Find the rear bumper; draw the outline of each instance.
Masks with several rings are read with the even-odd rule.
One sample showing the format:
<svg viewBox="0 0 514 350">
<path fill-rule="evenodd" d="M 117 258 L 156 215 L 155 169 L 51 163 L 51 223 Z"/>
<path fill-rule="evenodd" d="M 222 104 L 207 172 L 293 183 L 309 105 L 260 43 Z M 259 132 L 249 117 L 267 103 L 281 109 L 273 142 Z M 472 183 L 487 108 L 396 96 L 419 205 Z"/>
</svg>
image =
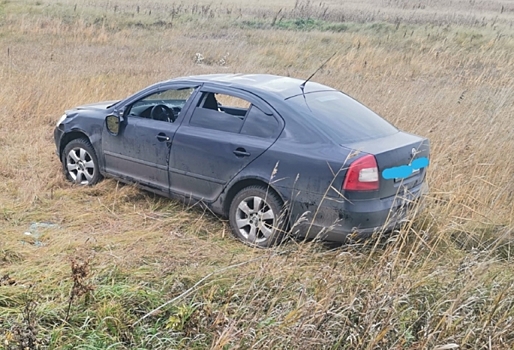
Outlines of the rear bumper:
<svg viewBox="0 0 514 350">
<path fill-rule="evenodd" d="M 317 239 L 338 242 L 346 242 L 356 239 L 363 239 L 369 237 L 375 233 L 391 231 L 408 219 L 416 212 L 424 194 L 428 193 L 428 187 L 426 183 L 422 183 L 405 195 L 378 199 L 350 202 L 338 202 L 325 199 L 319 207 L 310 211 L 313 215 L 306 215 L 304 220 L 293 227 L 293 231 L 299 238 Z"/>
</svg>

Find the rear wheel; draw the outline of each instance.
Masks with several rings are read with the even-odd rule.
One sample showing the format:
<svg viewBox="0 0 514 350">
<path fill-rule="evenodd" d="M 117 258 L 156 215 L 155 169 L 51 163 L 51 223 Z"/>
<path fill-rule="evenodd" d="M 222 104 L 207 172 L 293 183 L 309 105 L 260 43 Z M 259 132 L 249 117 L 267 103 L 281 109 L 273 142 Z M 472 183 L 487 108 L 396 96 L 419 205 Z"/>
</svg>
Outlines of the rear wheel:
<svg viewBox="0 0 514 350">
<path fill-rule="evenodd" d="M 268 247 L 278 244 L 282 241 L 284 227 L 283 204 L 280 198 L 272 191 L 260 186 L 251 186 L 241 190 L 232 201 L 229 212 L 229 220 L 232 231 L 235 236 L 245 243 L 253 246 Z"/>
<path fill-rule="evenodd" d="M 88 140 L 81 138 L 70 141 L 65 147 L 62 156 L 63 169 L 67 179 L 79 185 L 93 185 L 100 181 L 102 177 L 99 171 L 99 167 L 97 157 L 93 147 Z"/>
</svg>

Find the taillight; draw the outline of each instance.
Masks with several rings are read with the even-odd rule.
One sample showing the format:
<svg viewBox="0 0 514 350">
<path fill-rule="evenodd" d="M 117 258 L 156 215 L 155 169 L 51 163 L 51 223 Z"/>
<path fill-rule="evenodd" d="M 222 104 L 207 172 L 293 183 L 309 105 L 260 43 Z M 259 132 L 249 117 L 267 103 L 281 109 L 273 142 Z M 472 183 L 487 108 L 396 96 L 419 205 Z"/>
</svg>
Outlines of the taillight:
<svg viewBox="0 0 514 350">
<path fill-rule="evenodd" d="M 373 191 L 379 189 L 379 178 L 378 169 L 375 157 L 372 155 L 366 155 L 351 164 L 347 172 L 343 185 L 343 190 L 354 191 Z"/>
</svg>

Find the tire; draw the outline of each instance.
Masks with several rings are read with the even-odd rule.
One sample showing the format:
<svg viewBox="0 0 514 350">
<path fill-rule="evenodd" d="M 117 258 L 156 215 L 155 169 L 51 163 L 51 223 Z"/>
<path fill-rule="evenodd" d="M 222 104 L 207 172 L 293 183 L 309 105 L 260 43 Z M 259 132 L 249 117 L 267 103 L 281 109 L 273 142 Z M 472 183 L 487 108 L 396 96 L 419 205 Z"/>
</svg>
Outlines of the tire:
<svg viewBox="0 0 514 350">
<path fill-rule="evenodd" d="M 72 182 L 79 185 L 90 186 L 99 182 L 102 178 L 99 169 L 98 160 L 94 149 L 89 141 L 82 138 L 81 138 L 70 141 L 65 147 L 62 156 L 63 170 L 67 179 Z"/>
<path fill-rule="evenodd" d="M 246 244 L 265 248 L 281 243 L 284 236 L 284 228 L 286 227 L 283 212 L 283 203 L 276 193 L 261 186 L 250 186 L 241 190 L 232 200 L 229 211 L 229 222 L 234 236 Z"/>
</svg>

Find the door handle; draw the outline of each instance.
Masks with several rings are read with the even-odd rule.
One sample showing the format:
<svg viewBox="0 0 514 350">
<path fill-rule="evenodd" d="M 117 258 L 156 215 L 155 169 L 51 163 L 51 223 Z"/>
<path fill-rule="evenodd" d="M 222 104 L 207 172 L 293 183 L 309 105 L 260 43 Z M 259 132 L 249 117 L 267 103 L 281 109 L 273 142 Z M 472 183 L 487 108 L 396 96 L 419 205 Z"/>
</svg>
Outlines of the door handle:
<svg viewBox="0 0 514 350">
<path fill-rule="evenodd" d="M 240 147 L 233 151 L 233 153 L 238 157 L 245 157 L 250 156 L 250 153 L 248 152 L 243 148 Z"/>
<path fill-rule="evenodd" d="M 170 137 L 163 133 L 159 133 L 156 137 L 160 142 L 166 142 L 164 141 L 168 142 L 170 141 Z"/>
</svg>

